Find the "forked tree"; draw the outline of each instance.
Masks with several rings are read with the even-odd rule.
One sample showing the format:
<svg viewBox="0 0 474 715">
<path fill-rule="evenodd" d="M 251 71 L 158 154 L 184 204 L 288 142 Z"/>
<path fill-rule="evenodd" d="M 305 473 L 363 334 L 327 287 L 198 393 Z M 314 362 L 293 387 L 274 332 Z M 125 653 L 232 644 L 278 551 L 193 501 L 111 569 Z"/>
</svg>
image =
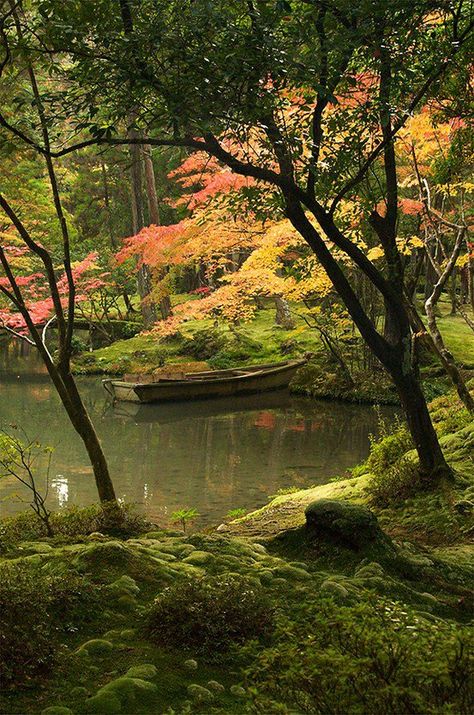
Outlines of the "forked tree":
<svg viewBox="0 0 474 715">
<path fill-rule="evenodd" d="M 106 459 L 98 436 L 82 399 L 71 371 L 72 342 L 74 327 L 76 288 L 72 263 L 70 233 L 68 222 L 63 206 L 56 169 L 50 154 L 50 123 L 42 98 L 42 90 L 28 52 L 20 54 L 14 51 L 9 44 L 4 31 L 5 24 L 10 22 L 19 44 L 23 38 L 23 29 L 17 4 L 12 3 L 2 19 L 3 43 L 4 56 L 0 68 L 3 79 L 2 91 L 11 86 L 12 76 L 26 85 L 33 99 L 31 103 L 37 116 L 37 129 L 45 150 L 41 153 L 51 190 L 51 199 L 60 229 L 61 242 L 60 251 L 64 275 L 58 275 L 57 252 L 37 239 L 14 205 L 14 200 L 0 191 L 0 206 L 2 214 L 3 231 L 13 225 L 24 246 L 42 265 L 46 279 L 52 306 L 52 314 L 44 326 L 38 326 L 31 309 L 31 304 L 25 296 L 25 287 L 13 266 L 11 253 L 3 240 L 0 244 L 0 262 L 4 276 L 0 283 L 0 292 L 23 319 L 26 330 L 16 330 L 4 325 L 5 329 L 17 339 L 23 340 L 37 348 L 69 418 L 74 428 L 84 443 L 92 465 L 100 502 L 115 502 L 116 498 Z M 47 329 L 53 324 L 57 332 L 57 357 L 53 357 L 47 345 Z M 24 148 L 25 142 L 22 133 L 15 135 L 20 148 Z M 22 118 L 31 120 L 31 114 Z"/>
</svg>

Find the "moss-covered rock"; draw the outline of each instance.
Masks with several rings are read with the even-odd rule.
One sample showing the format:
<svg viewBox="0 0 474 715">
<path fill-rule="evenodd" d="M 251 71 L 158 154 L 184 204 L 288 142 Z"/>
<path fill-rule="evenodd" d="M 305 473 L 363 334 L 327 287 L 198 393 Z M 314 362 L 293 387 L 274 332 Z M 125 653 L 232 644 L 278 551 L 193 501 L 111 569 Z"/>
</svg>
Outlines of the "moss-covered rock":
<svg viewBox="0 0 474 715">
<path fill-rule="evenodd" d="M 349 592 L 347 588 L 341 584 L 336 581 L 330 580 L 332 579 L 327 579 L 321 583 L 320 589 L 322 592 L 331 596 L 337 600 L 346 600 L 349 596 Z"/>
<path fill-rule="evenodd" d="M 85 652 L 89 655 L 93 656 L 98 655 L 102 655 L 106 654 L 110 652 L 114 649 L 114 645 L 111 641 L 103 639 L 91 639 L 82 644 L 76 652 L 81 653 Z"/>
<path fill-rule="evenodd" d="M 99 715 L 115 715 L 122 712 L 121 702 L 117 695 L 113 692 L 99 691 L 96 695 L 86 700 L 84 704 L 84 708 L 87 713 L 96 713 Z"/>
<path fill-rule="evenodd" d="M 50 706 L 46 708 L 41 711 L 41 715 L 73 715 L 73 711 L 69 708 L 64 706 L 55 705 L 57 706 Z"/>
<path fill-rule="evenodd" d="M 242 686 L 236 685 L 232 685 L 230 688 L 230 693 L 235 697 L 241 698 L 245 698 L 247 694 L 245 690 Z"/>
<path fill-rule="evenodd" d="M 325 499 L 320 499 L 309 504 L 305 511 L 307 533 L 313 538 L 329 543 L 333 543 L 357 550 L 375 546 L 381 550 L 394 553 L 395 549 L 391 541 L 380 528 L 376 515 L 365 506 L 341 500 Z"/>
<path fill-rule="evenodd" d="M 211 703 L 214 699 L 214 695 L 209 689 L 204 687 L 197 684 L 192 684 L 187 687 L 187 692 L 190 698 L 196 702 L 201 703 Z"/>
<path fill-rule="evenodd" d="M 184 661 L 184 667 L 185 667 L 190 670 L 195 670 L 198 668 L 198 664 L 196 660 L 194 659 L 188 659 Z"/>
<path fill-rule="evenodd" d="M 133 666 L 127 671 L 126 675 L 127 677 L 136 678 L 144 680 L 152 680 L 157 674 L 157 668 L 152 664 L 140 664 L 142 665 Z"/>
<path fill-rule="evenodd" d="M 208 689 L 212 691 L 217 693 L 221 693 L 225 692 L 225 686 L 219 682 L 215 680 L 208 680 L 207 685 Z"/>
<path fill-rule="evenodd" d="M 214 559 L 214 555 L 208 552 L 196 550 L 192 553 L 183 559 L 184 562 L 192 565 L 201 566 L 207 564 Z"/>
</svg>

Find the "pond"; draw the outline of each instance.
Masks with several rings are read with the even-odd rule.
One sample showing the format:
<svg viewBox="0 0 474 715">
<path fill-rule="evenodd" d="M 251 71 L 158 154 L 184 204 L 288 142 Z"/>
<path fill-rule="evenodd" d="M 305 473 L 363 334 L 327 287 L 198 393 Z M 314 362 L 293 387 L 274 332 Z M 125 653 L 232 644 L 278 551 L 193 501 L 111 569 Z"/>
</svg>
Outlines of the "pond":
<svg viewBox="0 0 474 715">
<path fill-rule="evenodd" d="M 373 407 L 315 400 L 292 396 L 286 391 L 199 402 L 158 405 L 110 404 L 99 377 L 78 378 L 80 389 L 104 447 L 118 496 L 141 507 L 152 520 L 158 523 L 167 522 L 172 512 L 181 508 L 196 508 L 201 515 L 198 526 L 222 521 L 229 510 L 240 508 L 251 510 L 263 505 L 278 489 L 325 483 L 364 459 L 368 455 L 369 435 L 377 433 L 378 417 Z M 31 437 L 54 448 L 49 481 L 49 504 L 52 509 L 70 505 L 86 505 L 96 500 L 95 485 L 85 449 L 69 423 L 56 394 L 36 354 L 25 345 L 0 343 L 0 426 L 16 423 Z M 26 508 L 25 496 L 14 479 L 3 479 L 0 484 L 1 514 L 5 516 Z M 395 415 L 395 408 L 381 408 L 382 416 L 390 421 Z"/>
</svg>

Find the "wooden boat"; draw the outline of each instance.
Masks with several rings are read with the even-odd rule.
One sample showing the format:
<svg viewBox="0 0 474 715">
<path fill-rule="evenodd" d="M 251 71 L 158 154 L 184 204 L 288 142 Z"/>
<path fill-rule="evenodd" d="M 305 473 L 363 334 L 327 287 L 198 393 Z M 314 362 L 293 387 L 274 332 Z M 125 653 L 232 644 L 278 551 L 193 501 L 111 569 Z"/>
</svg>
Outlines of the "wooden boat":
<svg viewBox="0 0 474 715">
<path fill-rule="evenodd" d="M 304 360 L 285 361 L 285 362 L 231 369 L 189 373 L 179 377 L 173 376 L 143 377 L 138 381 L 132 381 L 108 379 L 103 381 L 104 387 L 114 400 L 143 403 L 196 400 L 219 397 L 235 396 L 285 388 L 297 371 L 305 362 Z"/>
</svg>

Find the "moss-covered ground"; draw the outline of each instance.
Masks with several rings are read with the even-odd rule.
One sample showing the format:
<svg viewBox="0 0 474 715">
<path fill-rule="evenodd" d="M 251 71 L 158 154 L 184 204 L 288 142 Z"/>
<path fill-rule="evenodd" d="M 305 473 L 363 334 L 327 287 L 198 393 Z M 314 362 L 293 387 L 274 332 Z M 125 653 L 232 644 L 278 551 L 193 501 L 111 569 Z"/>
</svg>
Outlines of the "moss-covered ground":
<svg viewBox="0 0 474 715">
<path fill-rule="evenodd" d="M 145 614 L 156 596 L 168 586 L 206 576 L 239 574 L 265 590 L 280 618 L 296 621 L 302 605 L 314 604 L 321 596 L 335 603 L 340 617 L 364 603 L 399 604 L 435 633 L 437 624 L 455 629 L 472 616 L 472 590 L 474 563 L 472 547 L 474 496 L 474 424 L 452 394 L 437 399 L 430 407 L 445 453 L 455 472 L 455 481 L 413 493 L 408 499 L 393 499 L 384 506 L 373 504 L 371 461 L 354 469 L 351 476 L 326 485 L 279 496 L 264 508 L 211 533 L 188 535 L 157 530 L 118 540 L 96 532 L 87 536 L 10 542 L 1 557 L 0 569 L 17 565 L 23 570 L 55 576 L 80 575 L 100 588 L 100 607 L 90 620 L 59 635 L 55 666 L 48 676 L 4 691 L 0 708 L 1 713 L 42 713 L 56 715 L 91 713 L 125 713 L 141 715 L 160 713 L 242 713 L 252 711 L 255 692 L 248 690 L 244 672 L 263 651 L 264 643 L 205 658 L 184 644 L 170 642 L 164 647 L 151 644 L 143 628 Z M 393 540 L 393 546 L 379 552 L 314 541 L 304 527 L 304 509 L 309 503 L 322 498 L 347 500 L 372 507 L 382 528 Z M 408 449 L 397 455 L 397 461 L 414 461 L 414 453 Z M 415 709 L 408 712 L 446 712 L 442 710 Z M 332 658 L 330 648 L 325 657 Z"/>
</svg>

